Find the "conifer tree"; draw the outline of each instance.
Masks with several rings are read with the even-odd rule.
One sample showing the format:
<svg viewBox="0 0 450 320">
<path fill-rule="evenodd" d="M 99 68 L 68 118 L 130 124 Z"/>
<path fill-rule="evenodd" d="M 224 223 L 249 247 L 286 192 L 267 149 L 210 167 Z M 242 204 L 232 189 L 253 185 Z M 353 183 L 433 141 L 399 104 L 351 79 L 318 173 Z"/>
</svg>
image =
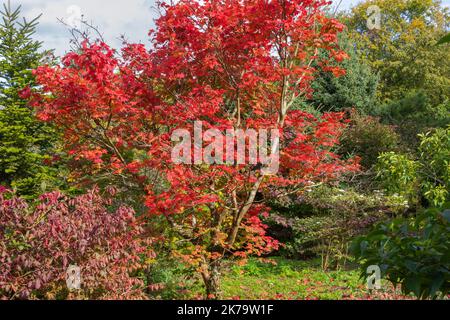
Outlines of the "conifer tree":
<svg viewBox="0 0 450 320">
<path fill-rule="evenodd" d="M 21 7 L 13 8 L 8 0 L 1 11 L 0 26 L 0 185 L 16 189 L 21 194 L 29 196 L 42 191 L 49 185 L 49 181 L 53 179 L 55 169 L 44 165 L 46 159 L 48 160 L 55 141 L 56 134 L 50 126 L 36 119 L 32 108 L 28 106 L 24 98 L 35 84 L 32 70 L 40 65 L 42 60 L 52 54 L 41 50 L 41 43 L 33 39 L 40 16 L 29 21 L 21 17 Z"/>
</svg>

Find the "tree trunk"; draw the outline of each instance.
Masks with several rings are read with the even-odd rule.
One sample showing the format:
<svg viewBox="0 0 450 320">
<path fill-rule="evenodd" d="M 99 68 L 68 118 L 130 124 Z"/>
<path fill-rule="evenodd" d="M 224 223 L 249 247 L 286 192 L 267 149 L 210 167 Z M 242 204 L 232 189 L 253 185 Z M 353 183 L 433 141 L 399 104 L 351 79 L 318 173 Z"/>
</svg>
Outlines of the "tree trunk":
<svg viewBox="0 0 450 320">
<path fill-rule="evenodd" d="M 220 261 L 213 261 L 208 267 L 207 265 L 205 269 L 202 273 L 202 277 L 204 282 L 206 294 L 206 299 L 211 300 L 217 300 L 221 298 L 220 277 Z"/>
<path fill-rule="evenodd" d="M 264 175 L 261 175 L 256 182 L 251 191 L 247 200 L 243 206 L 238 212 L 236 218 L 235 216 L 232 228 L 228 236 L 227 241 L 228 245 L 232 247 L 236 240 L 237 235 L 243 219 L 248 212 L 252 206 L 256 197 L 258 191 L 264 179 Z"/>
</svg>

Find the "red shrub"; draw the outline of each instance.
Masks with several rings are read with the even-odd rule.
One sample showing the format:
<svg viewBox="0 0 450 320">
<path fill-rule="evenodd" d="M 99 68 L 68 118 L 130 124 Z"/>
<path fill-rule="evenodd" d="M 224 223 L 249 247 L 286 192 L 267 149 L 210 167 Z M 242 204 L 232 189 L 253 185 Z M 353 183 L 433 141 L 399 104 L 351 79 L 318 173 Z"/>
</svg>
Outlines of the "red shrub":
<svg viewBox="0 0 450 320">
<path fill-rule="evenodd" d="M 143 267 L 141 255 L 153 256 L 153 252 L 149 251 L 149 240 L 141 239 L 142 229 L 135 220 L 133 209 L 124 206 L 114 206 L 111 200 L 99 194 L 98 190 L 94 189 L 87 194 L 70 199 L 58 192 L 43 195 L 35 203 L 30 204 L 19 198 L 6 199 L 6 193 L 0 191 L 0 299 L 83 299 L 87 298 L 106 299 L 124 299 L 141 298 L 143 283 L 141 279 L 130 275 Z M 80 290 L 69 292 L 66 283 L 66 270 L 71 264 L 81 268 L 82 285 Z M 115 210 L 107 210 L 113 206 Z"/>
</svg>

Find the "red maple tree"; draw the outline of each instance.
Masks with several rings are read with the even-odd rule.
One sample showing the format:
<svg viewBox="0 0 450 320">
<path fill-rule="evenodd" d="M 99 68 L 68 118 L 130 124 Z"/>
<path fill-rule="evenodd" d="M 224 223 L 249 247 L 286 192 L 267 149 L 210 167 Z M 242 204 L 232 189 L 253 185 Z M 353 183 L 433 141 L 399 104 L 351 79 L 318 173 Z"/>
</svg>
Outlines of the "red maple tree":
<svg viewBox="0 0 450 320">
<path fill-rule="evenodd" d="M 344 126 L 341 114 L 324 114 L 319 119 L 302 110 L 298 102 L 311 93 L 310 85 L 318 66 L 337 75 L 344 73 L 330 61 L 340 61 L 347 56 L 337 45 L 337 35 L 344 28 L 340 22 L 326 16 L 322 10 L 328 2 L 320 0 L 251 0 L 205 1 L 183 0 L 172 5 L 160 4 L 161 16 L 157 21 L 157 30 L 150 32 L 153 46 L 150 51 L 140 44 L 125 44 L 120 56 L 103 43 L 86 41 L 78 52 L 68 53 L 61 66 L 42 66 L 35 71 L 41 91 L 32 95 L 32 101 L 41 119 L 53 122 L 64 129 L 67 147 L 79 166 L 77 172 L 95 182 L 113 183 L 126 193 L 133 190 L 145 198 L 147 214 L 142 217 L 164 216 L 177 244 L 176 254 L 187 261 L 201 273 L 208 297 L 220 297 L 220 263 L 225 256 L 245 257 L 249 254 L 263 255 L 277 248 L 278 242 L 265 235 L 266 227 L 260 219 L 269 212 L 265 201 L 283 194 L 297 194 L 316 183 L 338 178 L 344 173 L 357 168 L 356 161 L 342 162 L 332 151 Z M 179 128 L 193 131 L 194 121 L 202 121 L 204 129 L 215 128 L 223 132 L 227 129 L 277 129 L 280 133 L 280 170 L 275 174 L 265 174 L 259 166 L 230 164 L 176 164 L 172 159 L 172 133 Z"/>
</svg>

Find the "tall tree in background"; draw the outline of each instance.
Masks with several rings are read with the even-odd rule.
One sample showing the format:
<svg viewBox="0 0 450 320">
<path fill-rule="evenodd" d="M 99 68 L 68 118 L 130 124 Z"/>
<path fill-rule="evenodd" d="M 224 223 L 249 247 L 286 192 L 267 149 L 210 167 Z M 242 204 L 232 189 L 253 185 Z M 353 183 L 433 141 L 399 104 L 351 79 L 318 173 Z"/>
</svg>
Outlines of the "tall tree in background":
<svg viewBox="0 0 450 320">
<path fill-rule="evenodd" d="M 2 20 L 0 24 L 0 185 L 16 188 L 20 194 L 31 195 L 45 188 L 46 181 L 50 180 L 54 170 L 42 164 L 51 148 L 56 136 L 54 130 L 47 124 L 36 120 L 34 112 L 21 97 L 27 96 L 30 87 L 35 85 L 32 69 L 36 68 L 45 57 L 47 53 L 41 51 L 41 43 L 33 40 L 32 37 L 35 32 L 39 17 L 29 21 L 20 16 L 21 10 L 20 6 L 15 9 L 11 8 L 10 2 L 4 4 L 1 12 Z"/>
<path fill-rule="evenodd" d="M 423 90 L 432 105 L 439 105 L 449 99 L 450 85 L 450 51 L 444 46 L 434 46 L 444 36 L 450 24 L 448 8 L 443 7 L 439 0 L 370 0 L 355 6 L 347 18 L 347 23 L 350 36 L 360 52 L 360 56 L 366 60 L 376 73 L 377 71 L 380 75 L 379 103 L 386 103 L 399 100 L 414 91 Z M 380 7 L 381 19 L 380 29 L 368 30 L 368 8 L 373 5 Z"/>
<path fill-rule="evenodd" d="M 349 58 L 337 64 L 346 71 L 345 75 L 336 78 L 332 73 L 321 70 L 318 76 L 312 84 L 314 92 L 310 101 L 316 108 L 322 111 L 339 111 L 350 108 L 356 108 L 359 112 L 368 113 L 375 107 L 379 79 L 377 74 L 370 68 L 368 64 L 359 57 L 355 48 L 349 39 L 347 34 L 343 33 L 339 38 L 339 42 L 342 49 L 348 54 Z M 321 54 L 327 54 L 325 51 Z"/>
</svg>

